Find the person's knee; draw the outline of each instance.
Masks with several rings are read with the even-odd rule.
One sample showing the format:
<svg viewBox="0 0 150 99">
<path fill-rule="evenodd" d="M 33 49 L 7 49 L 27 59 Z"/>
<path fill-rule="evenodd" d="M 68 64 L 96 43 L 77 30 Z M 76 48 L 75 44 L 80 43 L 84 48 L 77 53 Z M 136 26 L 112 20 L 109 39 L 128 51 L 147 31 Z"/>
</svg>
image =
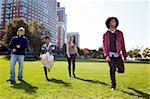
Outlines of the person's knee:
<svg viewBox="0 0 150 99">
<path fill-rule="evenodd" d="M 68 68 L 71 68 L 71 64 L 68 64 Z"/>
<path fill-rule="evenodd" d="M 12 70 L 10 71 L 15 70 L 15 64 L 11 64 L 10 69 Z"/>
<path fill-rule="evenodd" d="M 23 60 L 18 60 L 18 63 L 21 65 L 23 65 Z"/>
<path fill-rule="evenodd" d="M 75 64 L 73 64 L 74 69 L 75 68 Z"/>
<path fill-rule="evenodd" d="M 115 72 L 116 70 L 116 68 L 114 67 L 112 67 L 111 66 L 110 71 Z"/>
<path fill-rule="evenodd" d="M 11 59 L 10 62 L 11 65 L 15 65 L 17 61 L 16 59 Z"/>
<path fill-rule="evenodd" d="M 125 69 L 123 65 L 119 67 L 118 68 L 118 73 L 124 73 L 125 71 Z"/>
<path fill-rule="evenodd" d="M 71 65 L 71 61 L 67 63 L 69 64 L 67 65 Z"/>
</svg>

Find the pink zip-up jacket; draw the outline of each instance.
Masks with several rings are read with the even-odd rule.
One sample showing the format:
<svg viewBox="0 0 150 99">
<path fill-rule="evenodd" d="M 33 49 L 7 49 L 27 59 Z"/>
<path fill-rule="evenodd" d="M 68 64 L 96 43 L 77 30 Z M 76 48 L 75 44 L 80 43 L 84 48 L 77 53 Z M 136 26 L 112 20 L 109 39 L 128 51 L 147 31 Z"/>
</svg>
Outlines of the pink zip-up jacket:
<svg viewBox="0 0 150 99">
<path fill-rule="evenodd" d="M 122 32 L 118 30 L 116 30 L 116 49 L 118 54 L 120 54 L 121 50 L 122 51 L 123 56 L 126 61 L 126 59 L 127 55 L 125 46 L 124 37 Z M 108 30 L 103 36 L 103 40 L 104 54 L 105 56 L 109 56 L 109 52 L 110 50 L 109 49 L 110 45 L 109 32 Z"/>
</svg>

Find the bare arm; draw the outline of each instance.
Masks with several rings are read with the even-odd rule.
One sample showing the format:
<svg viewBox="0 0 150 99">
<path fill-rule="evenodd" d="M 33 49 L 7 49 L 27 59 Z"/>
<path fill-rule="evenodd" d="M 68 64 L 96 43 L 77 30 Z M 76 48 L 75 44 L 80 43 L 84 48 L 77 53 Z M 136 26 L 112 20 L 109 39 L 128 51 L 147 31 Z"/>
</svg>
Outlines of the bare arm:
<svg viewBox="0 0 150 99">
<path fill-rule="evenodd" d="M 69 44 L 67 42 L 66 47 L 66 53 L 68 57 L 70 56 L 69 49 Z"/>
</svg>

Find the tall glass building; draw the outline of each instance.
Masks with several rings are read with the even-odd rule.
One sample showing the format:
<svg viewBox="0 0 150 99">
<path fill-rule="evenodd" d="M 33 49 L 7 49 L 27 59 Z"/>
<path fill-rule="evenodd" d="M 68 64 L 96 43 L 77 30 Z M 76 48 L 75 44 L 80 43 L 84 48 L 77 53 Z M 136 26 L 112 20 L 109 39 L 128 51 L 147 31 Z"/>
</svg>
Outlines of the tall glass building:
<svg viewBox="0 0 150 99">
<path fill-rule="evenodd" d="M 45 25 L 46 29 L 45 31 L 46 33 L 51 35 L 52 37 L 52 42 L 56 44 L 57 36 L 56 38 L 57 28 L 57 19 L 58 21 L 57 14 L 57 4 L 56 0 L 3 0 L 2 3 L 2 19 L 2 29 L 6 28 L 4 27 L 6 23 L 15 18 L 23 18 L 26 22 L 30 21 L 34 19 L 39 21 Z"/>
</svg>

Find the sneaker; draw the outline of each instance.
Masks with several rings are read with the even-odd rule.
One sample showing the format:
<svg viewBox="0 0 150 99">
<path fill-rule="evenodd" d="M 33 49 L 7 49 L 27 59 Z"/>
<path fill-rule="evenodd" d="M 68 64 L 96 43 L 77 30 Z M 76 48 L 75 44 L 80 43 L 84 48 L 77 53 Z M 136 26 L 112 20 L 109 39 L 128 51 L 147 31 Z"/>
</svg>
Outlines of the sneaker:
<svg viewBox="0 0 150 99">
<path fill-rule="evenodd" d="M 69 73 L 69 77 L 71 77 L 71 73 Z"/>
<path fill-rule="evenodd" d="M 73 74 L 74 78 L 76 78 L 75 74 Z"/>
<path fill-rule="evenodd" d="M 12 80 L 11 79 L 11 83 L 12 85 L 16 84 L 16 82 Z"/>
<path fill-rule="evenodd" d="M 117 69 L 116 67 L 116 71 L 119 73 L 118 67 Z"/>
<path fill-rule="evenodd" d="M 50 79 L 48 78 L 45 79 L 48 81 L 50 81 Z"/>
<path fill-rule="evenodd" d="M 9 79 L 5 81 L 7 81 L 8 82 L 13 80 Z"/>
<path fill-rule="evenodd" d="M 112 85 L 111 90 L 114 91 L 116 87 L 114 85 L 113 87 Z"/>
<path fill-rule="evenodd" d="M 5 81 L 12 83 L 10 84 L 15 84 L 17 83 L 13 80 L 9 79 Z"/>
<path fill-rule="evenodd" d="M 114 91 L 115 89 L 116 88 L 111 88 L 111 91 Z"/>
<path fill-rule="evenodd" d="M 22 81 L 22 79 L 17 79 L 20 81 Z"/>
</svg>

